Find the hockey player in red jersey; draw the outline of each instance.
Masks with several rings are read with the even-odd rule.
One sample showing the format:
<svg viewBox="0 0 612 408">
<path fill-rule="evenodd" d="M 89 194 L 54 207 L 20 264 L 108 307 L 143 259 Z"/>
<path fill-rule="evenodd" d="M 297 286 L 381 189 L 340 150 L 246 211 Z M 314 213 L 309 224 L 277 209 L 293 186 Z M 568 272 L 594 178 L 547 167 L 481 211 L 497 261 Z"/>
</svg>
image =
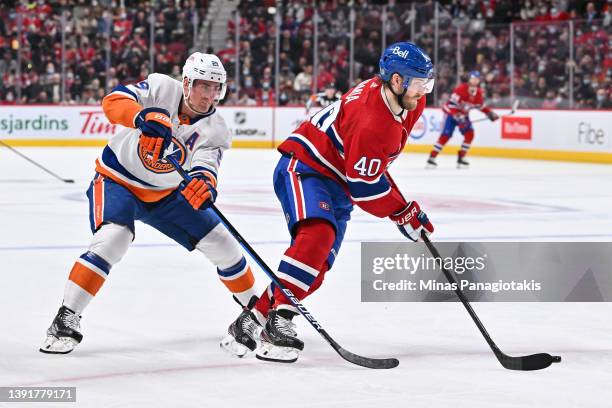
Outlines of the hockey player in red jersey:
<svg viewBox="0 0 612 408">
<path fill-rule="evenodd" d="M 455 88 L 449 100 L 444 104 L 442 109 L 445 113 L 444 128 L 427 161 L 427 167 L 432 168 L 437 167 L 436 158 L 445 145 L 452 136 L 456 126 L 465 137 L 458 154 L 457 166 L 458 168 L 470 166 L 465 159 L 474 137 L 474 132 L 472 124 L 469 118 L 469 109 L 478 109 L 485 113 L 492 122 L 498 119 L 498 115 L 485 105 L 484 100 L 484 93 L 480 85 L 480 73 L 476 71 L 471 71 L 467 82 L 461 84 Z"/>
<path fill-rule="evenodd" d="M 283 209 L 292 240 L 281 261 L 276 274 L 285 286 L 301 300 L 319 288 L 327 271 L 331 268 L 341 245 L 354 203 L 373 216 L 390 219 L 408 239 L 418 241 L 421 232 L 432 233 L 434 228 L 416 201 L 406 201 L 386 171 L 401 153 L 413 127 L 425 108 L 425 94 L 432 92 L 434 82 L 432 61 L 422 50 L 412 43 L 401 42 L 392 45 L 384 51 L 379 63 L 380 74 L 359 84 L 336 101 L 301 124 L 279 147 L 281 156 L 274 173 L 274 189 Z M 297 336 L 292 319 L 298 312 L 279 289 L 272 283 L 259 299 L 251 310 L 247 309 L 229 326 L 229 334 L 220 345 L 236 355 L 244 355 L 248 349 L 255 350 L 258 359 L 287 362 L 295 362 L 304 344 Z"/>
</svg>

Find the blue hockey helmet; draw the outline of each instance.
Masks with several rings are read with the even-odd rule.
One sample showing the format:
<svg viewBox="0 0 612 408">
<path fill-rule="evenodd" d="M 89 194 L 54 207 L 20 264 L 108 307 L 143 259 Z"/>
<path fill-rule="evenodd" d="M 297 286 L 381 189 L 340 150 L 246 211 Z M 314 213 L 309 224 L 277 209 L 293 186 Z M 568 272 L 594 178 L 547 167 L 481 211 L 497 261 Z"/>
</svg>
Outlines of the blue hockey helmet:
<svg viewBox="0 0 612 408">
<path fill-rule="evenodd" d="M 472 78 L 472 77 L 476 78 L 481 79 L 481 75 L 479 71 L 473 70 L 468 73 L 468 78 Z"/>
<path fill-rule="evenodd" d="M 398 74 L 404 79 L 403 86 L 405 90 L 414 82 L 418 82 L 424 87 L 425 93 L 430 93 L 433 89 L 434 79 L 433 64 L 430 58 L 421 48 L 414 44 L 409 42 L 399 42 L 391 45 L 383 52 L 379 62 L 379 76 L 385 82 L 389 81 L 394 73 Z"/>
</svg>

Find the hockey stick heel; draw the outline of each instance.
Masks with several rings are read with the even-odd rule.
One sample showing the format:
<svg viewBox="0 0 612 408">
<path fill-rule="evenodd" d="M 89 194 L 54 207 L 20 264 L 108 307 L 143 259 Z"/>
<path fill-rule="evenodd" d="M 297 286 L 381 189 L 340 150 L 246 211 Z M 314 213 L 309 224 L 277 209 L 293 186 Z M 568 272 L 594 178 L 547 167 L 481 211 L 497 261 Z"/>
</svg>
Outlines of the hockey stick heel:
<svg viewBox="0 0 612 408">
<path fill-rule="evenodd" d="M 259 266 L 263 271 L 285 295 L 310 324 L 330 345 L 342 358 L 351 363 L 364 367 L 374 369 L 389 369 L 399 366 L 399 361 L 394 358 L 389 358 L 379 359 L 364 357 L 350 352 L 340 346 L 326 331 L 316 320 L 312 315 L 298 300 L 289 289 L 285 288 L 278 278 L 270 268 L 218 209 L 213 203 L 210 207 L 219 218 L 221 222 L 249 255 Z M 176 170 L 186 182 L 190 182 L 191 178 L 180 165 L 171 155 L 164 158 L 173 165 Z"/>
</svg>

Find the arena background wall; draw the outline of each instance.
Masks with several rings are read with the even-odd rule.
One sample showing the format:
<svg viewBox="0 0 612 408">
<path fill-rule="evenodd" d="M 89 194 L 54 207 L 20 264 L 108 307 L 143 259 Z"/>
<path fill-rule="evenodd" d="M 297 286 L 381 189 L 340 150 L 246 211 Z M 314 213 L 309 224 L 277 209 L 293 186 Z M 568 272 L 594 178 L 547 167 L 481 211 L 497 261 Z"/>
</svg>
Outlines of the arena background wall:
<svg viewBox="0 0 612 408">
<path fill-rule="evenodd" d="M 515 114 L 504 117 L 510 110 L 498 109 L 501 119 L 495 122 L 485 121 L 474 123 L 476 137 L 470 154 L 493 157 L 612 163 L 612 110 L 518 110 Z M 0 106 L 0 140 L 13 146 L 103 146 L 108 138 L 118 131 L 118 127 L 108 123 L 100 107 L 85 105 L 77 106 L 32 105 L 28 106 Z M 218 108 L 225 119 L 233 135 L 233 146 L 251 148 L 273 148 L 292 132 L 307 115 L 303 107 L 222 107 Z M 410 135 L 410 141 L 406 148 L 407 152 L 429 152 L 439 135 L 444 119 L 444 113 L 438 108 L 427 108 Z M 463 138 L 456 130 L 444 153 L 455 154 Z M 472 121 L 484 117 L 480 112 L 472 112 Z"/>
</svg>

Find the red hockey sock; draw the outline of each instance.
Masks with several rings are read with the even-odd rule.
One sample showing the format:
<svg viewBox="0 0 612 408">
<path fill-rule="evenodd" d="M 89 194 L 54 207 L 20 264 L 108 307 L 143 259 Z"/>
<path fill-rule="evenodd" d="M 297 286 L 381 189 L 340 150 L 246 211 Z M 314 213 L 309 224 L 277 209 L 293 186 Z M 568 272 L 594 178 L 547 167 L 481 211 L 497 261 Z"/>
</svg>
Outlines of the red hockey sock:
<svg viewBox="0 0 612 408">
<path fill-rule="evenodd" d="M 308 219 L 299 223 L 292 243 L 285 253 L 276 273 L 284 286 L 291 291 L 299 300 L 312 293 L 321 285 L 324 273 L 327 269 L 327 260 L 335 239 L 335 230 L 329 222 L 321 219 Z M 265 317 L 270 307 L 270 286 L 256 304 L 254 308 Z M 272 284 L 274 301 L 274 307 L 283 304 L 291 305 L 290 301 L 286 298 L 279 288 Z"/>
<path fill-rule="evenodd" d="M 466 157 L 465 156 L 470 147 L 474 137 L 474 134 L 473 130 L 469 130 L 471 131 L 467 131 L 464 135 L 464 141 L 460 149 L 458 154 L 460 158 Z"/>
<path fill-rule="evenodd" d="M 439 138 L 437 142 L 434 146 L 432 152 L 430 153 L 430 157 L 434 158 L 438 155 L 450 138 L 450 136 L 442 134 Z"/>
</svg>

